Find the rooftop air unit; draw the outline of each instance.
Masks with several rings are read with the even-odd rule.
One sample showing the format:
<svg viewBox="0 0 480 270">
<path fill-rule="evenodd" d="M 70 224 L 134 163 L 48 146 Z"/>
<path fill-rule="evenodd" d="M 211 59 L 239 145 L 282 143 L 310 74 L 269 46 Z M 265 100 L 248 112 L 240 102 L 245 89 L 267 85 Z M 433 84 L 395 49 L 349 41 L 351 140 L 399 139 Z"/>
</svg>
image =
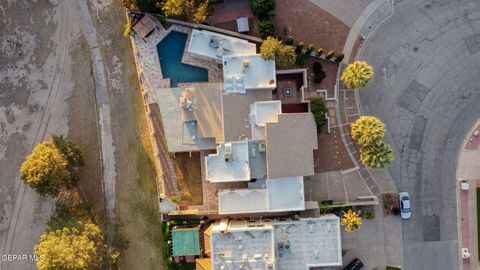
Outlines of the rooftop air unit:
<svg viewBox="0 0 480 270">
<path fill-rule="evenodd" d="M 224 154 L 225 162 L 229 162 L 232 158 L 232 148 L 231 143 L 228 143 L 224 145 Z"/>
<path fill-rule="evenodd" d="M 264 143 L 259 143 L 258 146 L 258 151 L 261 152 L 265 152 L 266 150 L 266 144 Z"/>
</svg>

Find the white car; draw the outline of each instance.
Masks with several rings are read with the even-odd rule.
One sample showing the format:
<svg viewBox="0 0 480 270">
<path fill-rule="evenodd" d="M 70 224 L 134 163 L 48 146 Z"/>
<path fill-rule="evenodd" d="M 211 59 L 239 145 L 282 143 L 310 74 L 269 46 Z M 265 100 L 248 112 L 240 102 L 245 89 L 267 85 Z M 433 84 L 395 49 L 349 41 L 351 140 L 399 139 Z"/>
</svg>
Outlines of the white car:
<svg viewBox="0 0 480 270">
<path fill-rule="evenodd" d="M 411 215 L 410 198 L 408 192 L 400 192 L 399 194 L 400 210 L 400 214 L 402 219 L 408 219 L 412 216 Z"/>
</svg>

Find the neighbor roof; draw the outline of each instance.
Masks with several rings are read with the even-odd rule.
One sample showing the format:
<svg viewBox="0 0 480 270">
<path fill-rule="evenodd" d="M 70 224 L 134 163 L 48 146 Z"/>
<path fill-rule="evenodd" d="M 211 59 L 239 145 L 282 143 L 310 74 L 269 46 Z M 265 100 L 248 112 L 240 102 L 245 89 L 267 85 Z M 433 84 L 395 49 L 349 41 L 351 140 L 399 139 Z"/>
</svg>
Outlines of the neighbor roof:
<svg viewBox="0 0 480 270">
<path fill-rule="evenodd" d="M 259 55 L 236 55 L 234 56 L 223 56 L 223 65 L 224 85 L 226 93 L 240 93 L 244 94 L 246 89 L 270 89 L 272 90 L 276 88 L 276 79 L 275 60 L 265 60 Z"/>
<path fill-rule="evenodd" d="M 340 219 L 334 215 L 325 215 L 318 218 L 311 218 L 295 220 L 255 220 L 251 221 L 241 220 L 222 220 L 213 226 L 211 238 L 212 254 L 211 252 L 212 269 L 238 269 L 247 263 L 252 269 L 261 270 L 307 270 L 311 267 L 336 266 L 342 266 L 342 257 L 340 233 Z"/>
<path fill-rule="evenodd" d="M 246 90 L 246 94 L 230 93 L 232 94 L 223 93 L 222 98 L 223 124 L 224 134 L 224 141 L 234 141 L 246 139 L 251 139 L 251 130 L 249 121 L 250 105 L 258 101 L 265 101 L 272 100 L 272 90 L 266 89 L 260 90 Z"/>
<path fill-rule="evenodd" d="M 266 123 L 266 152 L 267 174 L 269 179 L 276 178 L 283 178 L 288 177 L 314 175 L 313 150 L 318 148 L 317 139 L 317 134 L 316 125 L 312 113 L 292 113 L 290 114 L 278 114 L 278 123 Z"/>
<path fill-rule="evenodd" d="M 206 179 L 211 182 L 225 182 L 248 181 L 251 179 L 249 163 L 249 152 L 248 141 L 239 141 L 233 142 L 223 143 L 217 146 L 217 153 L 208 155 L 205 160 Z"/>
<path fill-rule="evenodd" d="M 199 229 L 198 226 L 194 228 L 178 228 L 172 230 L 172 246 L 173 256 L 191 256 L 200 255 Z"/>
<path fill-rule="evenodd" d="M 188 52 L 198 57 L 211 59 L 221 63 L 223 55 L 239 55 L 256 54 L 256 45 L 245 40 L 224 35 L 208 31 L 193 29 L 190 37 L 190 41 L 188 47 Z"/>
<path fill-rule="evenodd" d="M 197 121 L 198 134 L 200 138 L 215 138 L 217 143 L 223 141 L 222 114 L 221 103 L 222 87 L 223 83 L 199 83 L 197 84 L 183 87 L 182 95 L 180 101 L 180 105 L 182 108 L 182 121 Z"/>
</svg>

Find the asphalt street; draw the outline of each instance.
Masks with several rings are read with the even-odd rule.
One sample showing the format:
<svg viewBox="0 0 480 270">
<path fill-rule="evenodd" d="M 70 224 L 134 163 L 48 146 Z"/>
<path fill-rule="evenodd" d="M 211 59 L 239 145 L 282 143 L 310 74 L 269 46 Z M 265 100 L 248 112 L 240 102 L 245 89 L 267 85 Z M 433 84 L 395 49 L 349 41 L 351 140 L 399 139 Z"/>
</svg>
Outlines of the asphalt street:
<svg viewBox="0 0 480 270">
<path fill-rule="evenodd" d="M 467 132 L 480 116 L 480 12 L 480 0 L 443 0 L 431 1 L 400 0 L 395 3 L 395 14 L 384 23 L 366 40 L 358 58 L 367 61 L 375 68 L 375 76 L 373 82 L 360 93 L 363 114 L 372 114 L 378 116 L 387 124 L 388 132 L 385 140 L 393 146 L 396 159 L 389 170 L 399 190 L 411 192 L 413 216 L 403 224 L 404 269 L 410 270 L 433 269 L 448 270 L 459 269 L 459 253 L 457 221 L 457 184 L 455 175 L 459 148 Z"/>
</svg>

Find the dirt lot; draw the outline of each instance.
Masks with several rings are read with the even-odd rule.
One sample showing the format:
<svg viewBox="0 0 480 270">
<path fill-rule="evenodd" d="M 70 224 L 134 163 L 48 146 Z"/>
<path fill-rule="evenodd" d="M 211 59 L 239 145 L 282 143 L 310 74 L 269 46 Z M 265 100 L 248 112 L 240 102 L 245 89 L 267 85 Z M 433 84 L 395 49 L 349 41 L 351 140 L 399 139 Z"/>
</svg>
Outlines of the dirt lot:
<svg viewBox="0 0 480 270">
<path fill-rule="evenodd" d="M 175 154 L 174 160 L 175 164 L 176 176 L 180 191 L 180 203 L 190 205 L 200 205 L 203 203 L 202 184 L 201 171 L 200 156 L 199 152 L 190 153 L 181 153 Z"/>
</svg>

